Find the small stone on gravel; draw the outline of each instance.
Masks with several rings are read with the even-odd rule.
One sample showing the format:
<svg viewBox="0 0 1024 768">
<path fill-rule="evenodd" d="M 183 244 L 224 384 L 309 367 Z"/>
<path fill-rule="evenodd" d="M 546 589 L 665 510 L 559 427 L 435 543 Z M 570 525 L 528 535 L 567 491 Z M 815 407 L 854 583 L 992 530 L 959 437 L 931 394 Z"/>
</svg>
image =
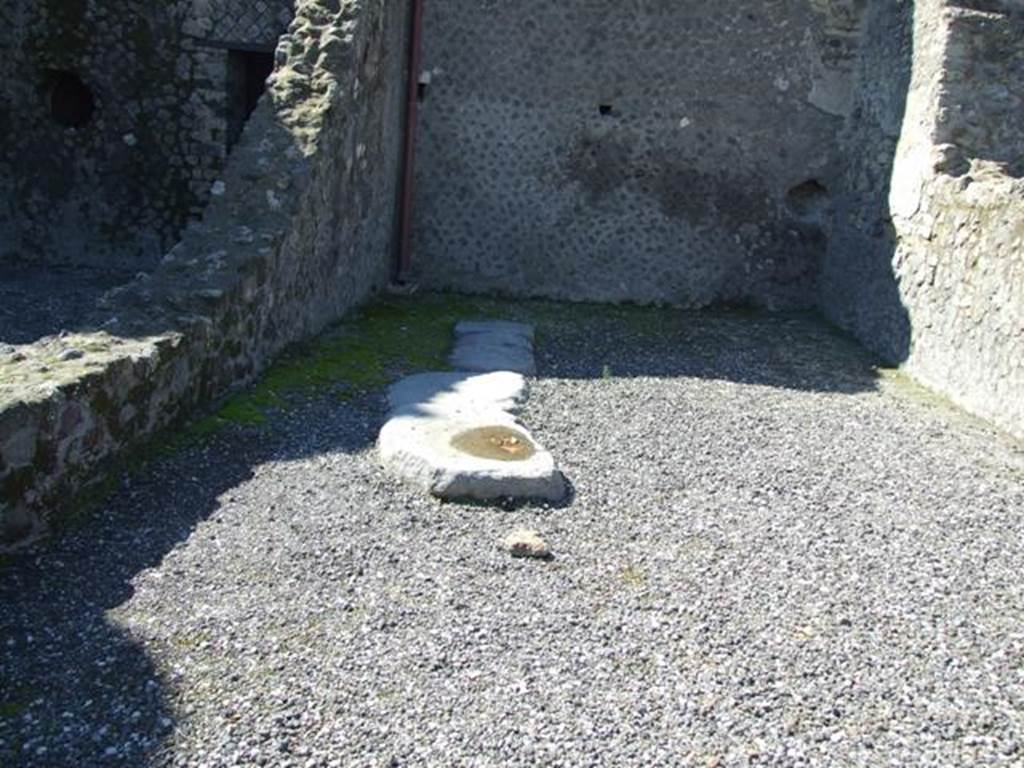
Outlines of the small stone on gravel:
<svg viewBox="0 0 1024 768">
<path fill-rule="evenodd" d="M 503 540 L 503 548 L 516 558 L 540 559 L 550 559 L 552 555 L 551 549 L 545 540 L 536 531 L 521 529 L 510 534 Z"/>
</svg>

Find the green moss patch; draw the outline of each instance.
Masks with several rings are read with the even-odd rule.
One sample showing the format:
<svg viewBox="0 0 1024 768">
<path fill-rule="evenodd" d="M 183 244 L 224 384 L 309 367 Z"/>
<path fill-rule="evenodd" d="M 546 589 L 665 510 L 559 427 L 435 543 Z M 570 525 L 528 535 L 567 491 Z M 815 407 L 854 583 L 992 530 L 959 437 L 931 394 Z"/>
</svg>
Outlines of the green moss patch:
<svg viewBox="0 0 1024 768">
<path fill-rule="evenodd" d="M 111 461 L 52 524 L 55 529 L 73 528 L 88 520 L 92 510 L 101 505 L 118 486 L 123 475 L 139 472 L 152 460 L 169 458 L 191 447 L 202 444 L 225 428 L 266 429 L 273 413 L 287 410 L 313 397 L 337 397 L 341 402 L 363 393 L 377 391 L 403 376 L 430 370 L 445 370 L 456 323 L 466 319 L 501 319 L 534 323 L 540 340 L 548 333 L 585 332 L 596 323 L 613 323 L 639 334 L 663 335 L 674 316 L 663 308 L 563 303 L 541 300 L 512 300 L 444 294 L 425 294 L 412 297 L 386 297 L 370 303 L 310 342 L 294 346 L 267 369 L 255 384 L 227 398 L 213 413 L 152 437 L 148 443 Z"/>
<path fill-rule="evenodd" d="M 15 702 L 0 702 L 0 719 L 14 719 L 23 713 L 27 708 L 27 706 L 21 703 Z"/>
<path fill-rule="evenodd" d="M 898 368 L 884 367 L 877 367 L 875 370 L 877 378 L 889 385 L 894 392 L 907 399 L 922 405 L 946 410 L 951 413 L 959 413 L 959 410 L 952 400 L 945 396 L 929 389 Z"/>
<path fill-rule="evenodd" d="M 0 721 L 7 720 L 12 720 L 21 716 L 28 710 L 34 697 L 32 690 L 11 680 L 0 680 L 0 689 L 4 688 L 6 682 L 6 696 L 0 700 Z M 2 758 L 2 752 L 0 752 L 0 766 L 4 765 Z"/>
<path fill-rule="evenodd" d="M 215 414 L 194 424 L 190 430 L 199 435 L 209 434 L 226 425 L 256 426 L 265 423 L 270 410 L 286 408 L 297 399 L 314 394 L 333 393 L 342 398 L 381 388 L 405 372 L 430 369 L 443 370 L 454 324 L 468 312 L 486 313 L 487 307 L 451 297 L 435 296 L 425 300 L 385 299 L 371 304 L 311 342 L 294 348 L 270 367 L 254 386 L 229 398 Z"/>
<path fill-rule="evenodd" d="M 294 348 L 271 366 L 254 386 L 229 398 L 215 414 L 194 423 L 188 431 L 194 436 L 207 436 L 230 424 L 251 427 L 264 425 L 271 410 L 288 408 L 291 403 L 314 394 L 332 393 L 343 399 L 381 388 L 404 375 L 427 370 L 445 370 L 455 324 L 460 320 L 498 318 L 536 323 L 539 336 L 551 330 L 584 325 L 596 315 L 643 333 L 663 332 L 667 313 L 661 308 L 558 303 L 540 300 L 508 300 L 440 294 L 427 294 L 408 298 L 382 298 L 365 307 L 312 342 Z"/>
</svg>

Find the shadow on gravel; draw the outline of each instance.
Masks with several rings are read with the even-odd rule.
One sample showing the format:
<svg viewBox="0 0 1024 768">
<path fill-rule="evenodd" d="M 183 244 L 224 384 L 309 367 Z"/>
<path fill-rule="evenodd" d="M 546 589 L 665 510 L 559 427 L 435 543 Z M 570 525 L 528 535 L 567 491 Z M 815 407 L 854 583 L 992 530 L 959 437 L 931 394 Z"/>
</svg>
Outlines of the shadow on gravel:
<svg viewBox="0 0 1024 768">
<path fill-rule="evenodd" d="M 179 718 L 168 699 L 174 671 L 161 667 L 157 651 L 168 639 L 149 634 L 136 606 L 131 623 L 123 623 L 117 609 L 135 596 L 137 575 L 162 564 L 165 579 L 181 573 L 164 559 L 220 508 L 223 495 L 250 480 L 258 467 L 269 461 L 287 461 L 332 451 L 357 452 L 371 439 L 373 424 L 340 431 L 317 429 L 307 436 L 294 426 L 278 430 L 231 429 L 169 457 L 153 459 L 145 468 L 127 476 L 102 509 L 79 520 L 76 525 L 31 551 L 0 559 L 0 766 L 79 767 L 102 765 L 164 765 L 160 757 Z"/>
<path fill-rule="evenodd" d="M 617 311 L 597 314 L 586 323 L 566 323 L 542 318 L 538 324 L 538 359 L 541 377 L 579 379 L 651 377 L 668 379 L 687 377 L 802 391 L 848 393 L 871 391 L 877 388 L 879 359 L 814 313 L 777 314 L 723 308 L 699 312 L 620 307 Z"/>
<path fill-rule="evenodd" d="M 146 595 L 140 593 L 127 618 L 117 609 L 135 596 L 138 574 L 160 565 L 164 580 L 179 573 L 165 558 L 221 507 L 223 496 L 245 484 L 263 463 L 290 461 L 337 452 L 355 453 L 373 446 L 385 409 L 378 392 L 354 407 L 338 401 L 338 413 L 351 415 L 304 424 L 312 412 L 300 406 L 273 414 L 262 428 L 231 427 L 131 475 L 99 511 L 33 552 L 0 561 L 0 766 L 163 765 L 179 715 L 172 706 L 173 670 L 160 665 L 167 632 L 148 632 L 144 618 Z M 541 377 L 572 379 L 685 376 L 811 391 L 850 393 L 873 390 L 876 381 L 875 361 L 866 352 L 813 315 L 767 315 L 733 311 L 693 312 L 465 299 L 464 318 L 501 316 L 538 325 L 537 351 Z M 281 498 L 294 501 L 295 489 L 281 488 Z M 450 297 L 427 297 L 414 302 L 451 301 Z"/>
<path fill-rule="evenodd" d="M 0 346 L 30 344 L 48 336 L 80 329 L 84 320 L 96 311 L 96 303 L 107 291 L 128 281 L 132 275 L 122 271 L 97 269 L 83 266 L 57 266 L 42 264 L 0 264 Z"/>
</svg>

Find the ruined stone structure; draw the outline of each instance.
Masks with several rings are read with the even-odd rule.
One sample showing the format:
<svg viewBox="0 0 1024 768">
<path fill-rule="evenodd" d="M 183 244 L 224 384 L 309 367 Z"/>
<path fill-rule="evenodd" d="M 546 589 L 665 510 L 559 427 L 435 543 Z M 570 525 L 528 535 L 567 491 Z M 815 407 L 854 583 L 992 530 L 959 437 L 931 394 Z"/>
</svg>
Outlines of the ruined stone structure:
<svg viewBox="0 0 1024 768">
<path fill-rule="evenodd" d="M 292 0 L 179 0 L 172 2 L 61 0 L 13 0 L 0 7 L 0 124 L 0 261 L 37 262 L 149 270 L 176 241 L 185 222 L 201 214 L 230 149 L 272 65 L 272 54 L 292 15 Z"/>
<path fill-rule="evenodd" d="M 735 302 L 771 308 L 815 307 L 893 364 L 901 364 L 928 385 L 1018 435 L 1024 434 L 1024 7 L 1020 2 L 813 0 L 809 2 L 624 3 L 586 1 L 507 4 L 436 0 L 428 4 L 416 229 L 418 278 L 429 286 L 575 299 L 656 301 L 691 307 Z"/>
<path fill-rule="evenodd" d="M 425 286 L 562 298 L 817 309 L 884 358 L 1019 438 L 1024 435 L 1024 6 L 1017 0 L 780 0 L 755 4 L 724 1 L 513 3 L 426 0 L 415 209 L 413 278 Z M 0 351 L 0 527 L 9 539 L 41 529 L 59 500 L 88 481 L 111 456 L 256 375 L 281 348 L 321 329 L 391 279 L 394 262 L 411 2 L 308 0 L 281 2 L 20 0 L 0 8 L 5 57 L 0 97 L 0 261 L 124 267 L 143 274 L 112 292 L 65 335 Z M 272 64 L 267 96 L 254 106 Z"/>
<path fill-rule="evenodd" d="M 317 0 L 299 3 L 288 31 L 276 44 L 276 71 L 225 166 L 201 221 L 192 222 L 154 270 L 109 293 L 76 332 L 0 352 L 0 524 L 4 539 L 19 539 L 38 531 L 72 491 L 97 478 L 97 468 L 124 449 L 254 376 L 286 345 L 312 335 L 388 281 L 391 271 L 401 139 L 401 118 L 408 9 L 382 0 L 341 3 Z"/>
<path fill-rule="evenodd" d="M 824 313 L 886 359 L 970 411 L 991 420 L 1018 437 L 1024 436 L 1024 105 L 1024 5 L 1018 2 L 919 0 L 915 3 L 867 3 L 861 21 L 855 99 L 841 139 L 846 157 L 836 191 L 820 285 L 819 305 Z"/>
</svg>

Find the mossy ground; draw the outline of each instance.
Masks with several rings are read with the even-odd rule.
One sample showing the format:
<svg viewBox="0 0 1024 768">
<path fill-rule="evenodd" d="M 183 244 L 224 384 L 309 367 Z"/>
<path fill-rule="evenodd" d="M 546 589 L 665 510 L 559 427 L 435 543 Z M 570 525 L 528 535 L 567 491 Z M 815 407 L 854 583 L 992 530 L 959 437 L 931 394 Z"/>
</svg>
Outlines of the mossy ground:
<svg viewBox="0 0 1024 768">
<path fill-rule="evenodd" d="M 295 348 L 270 367 L 255 385 L 230 397 L 215 413 L 190 425 L 185 432 L 190 438 L 208 436 L 229 425 L 258 426 L 266 424 L 269 414 L 313 394 L 333 394 L 342 399 L 382 388 L 399 377 L 420 371 L 447 369 L 446 358 L 452 341 L 454 325 L 460 320 L 498 318 L 536 323 L 539 336 L 570 324 L 583 323 L 596 312 L 609 319 L 614 318 L 639 331 L 655 331 L 664 320 L 665 310 L 641 307 L 567 304 L 538 300 L 507 300 L 427 293 L 416 297 L 380 299 L 360 310 L 312 342 Z"/>
<path fill-rule="evenodd" d="M 12 719 L 18 716 L 27 708 L 25 704 L 20 702 L 0 702 L 0 719 Z"/>
<path fill-rule="evenodd" d="M 501 319 L 535 323 L 540 345 L 545 335 L 574 328 L 584 330 L 595 321 L 613 322 L 639 334 L 664 332 L 670 310 L 644 307 L 562 303 L 542 300 L 511 300 L 447 294 L 424 294 L 411 297 L 382 297 L 362 307 L 312 341 L 295 346 L 271 365 L 255 384 L 229 396 L 212 411 L 151 439 L 148 444 L 111 461 L 50 523 L 53 532 L 65 532 L 84 526 L 117 488 L 124 476 L 141 472 L 151 461 L 170 458 L 192 447 L 201 446 L 225 429 L 273 430 L 274 414 L 285 412 L 315 397 L 335 397 L 342 401 L 380 389 L 403 376 L 430 370 L 445 370 L 456 322 L 469 319 Z"/>
<path fill-rule="evenodd" d="M 35 696 L 35 692 L 11 679 L 0 679 L 0 689 L 3 693 L 0 699 L 0 725 L 5 721 L 12 722 L 23 715 L 29 708 L 30 704 Z M 17 754 L 20 748 L 17 738 L 13 744 L 9 742 L 6 746 L 11 749 L 7 754 Z M 0 755 L 0 768 L 6 768 L 6 764 Z"/>
<path fill-rule="evenodd" d="M 425 300 L 382 299 L 363 308 L 310 343 L 295 347 L 267 369 L 256 384 L 228 398 L 215 413 L 192 424 L 189 431 L 199 435 L 209 435 L 228 425 L 258 426 L 264 424 L 272 411 L 287 408 L 294 402 L 314 394 L 332 394 L 342 399 L 382 387 L 407 370 L 445 369 L 445 358 L 453 326 L 469 308 L 466 301 L 450 297 L 431 297 Z M 472 308 L 478 316 L 487 313 L 486 302 L 474 302 Z"/>
<path fill-rule="evenodd" d="M 643 570 L 632 564 L 628 564 L 622 570 L 619 575 L 623 582 L 635 589 L 643 589 L 647 584 L 648 579 L 646 574 Z"/>
<path fill-rule="evenodd" d="M 890 366 L 877 366 L 876 373 L 880 381 L 888 383 L 894 391 L 909 400 L 925 405 L 944 409 L 952 413 L 958 410 L 951 399 L 927 388 L 915 380 L 902 369 Z"/>
</svg>

